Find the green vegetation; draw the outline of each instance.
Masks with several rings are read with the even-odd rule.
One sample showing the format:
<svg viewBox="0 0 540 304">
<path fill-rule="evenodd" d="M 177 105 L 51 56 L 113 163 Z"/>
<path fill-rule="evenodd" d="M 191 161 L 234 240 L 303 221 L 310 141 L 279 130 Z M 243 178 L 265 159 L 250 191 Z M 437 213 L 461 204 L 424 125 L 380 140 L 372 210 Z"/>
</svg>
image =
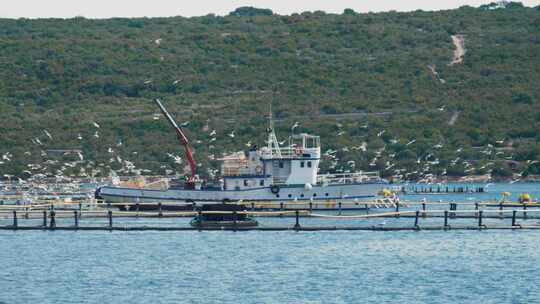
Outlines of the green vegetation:
<svg viewBox="0 0 540 304">
<path fill-rule="evenodd" d="M 26 177 L 35 173 L 78 175 L 82 166 L 88 174 L 92 168 L 100 168 L 102 174 L 125 167 L 127 160 L 151 174 L 163 174 L 168 170 L 183 171 L 169 154 L 182 155 L 182 150 L 164 119 L 154 120 L 158 110 L 151 100 L 160 97 L 179 122 L 189 122 L 186 130 L 192 141 L 203 175 L 218 164 L 208 156 L 220 157 L 222 153 L 245 149 L 248 142 L 264 145 L 267 112 L 272 102 L 278 136 L 285 139 L 296 120 L 301 126 L 294 131 L 320 134 L 324 150 L 335 149 L 338 161 L 325 160 L 322 170 L 379 170 L 386 176 L 404 174 L 412 180 L 429 174 L 458 176 L 489 173 L 504 177 L 514 173 L 537 174 L 540 153 L 540 10 L 513 3 L 505 8 L 469 7 L 440 12 L 382 13 L 357 13 L 349 9 L 340 15 L 316 12 L 279 16 L 266 9 L 240 8 L 225 16 L 89 20 L 84 18 L 28 20 L 0 20 L 0 173 Z M 449 66 L 455 49 L 451 35 L 464 35 L 466 52 L 463 63 Z M 84 161 L 76 155 L 54 156 L 47 149 L 81 149 Z M 217 131 L 216 141 L 212 141 L 211 130 Z M 360 147 L 364 141 L 367 147 L 366 153 Z M 234 138 L 226 136 L 234 130 Z"/>
</svg>

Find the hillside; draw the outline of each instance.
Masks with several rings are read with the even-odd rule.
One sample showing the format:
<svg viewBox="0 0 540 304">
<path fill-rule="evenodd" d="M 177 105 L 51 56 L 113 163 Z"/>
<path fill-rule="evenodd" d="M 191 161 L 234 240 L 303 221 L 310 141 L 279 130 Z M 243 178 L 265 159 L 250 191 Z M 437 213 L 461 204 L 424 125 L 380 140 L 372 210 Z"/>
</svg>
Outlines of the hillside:
<svg viewBox="0 0 540 304">
<path fill-rule="evenodd" d="M 540 10 L 513 3 L 503 8 L 485 6 L 480 8 L 465 7 L 448 11 L 399 13 L 395 12 L 358 14 L 348 9 L 341 15 L 310 12 L 288 16 L 274 15 L 271 11 L 242 8 L 225 17 L 220 16 L 91 20 L 85 18 L 28 20 L 0 19 L 0 173 L 25 177 L 36 174 L 59 175 L 109 174 L 111 169 L 121 174 L 139 173 L 132 169 L 146 169 L 145 174 L 182 173 L 181 149 L 165 120 L 154 115 L 159 112 L 151 100 L 160 97 L 179 122 L 187 123 L 186 130 L 192 140 L 203 175 L 217 166 L 216 159 L 226 152 L 247 149 L 249 143 L 264 144 L 267 113 L 272 102 L 278 136 L 285 140 L 294 122 L 300 123 L 295 131 L 319 134 L 326 154 L 323 171 L 380 170 L 384 175 L 418 179 L 430 174 L 456 176 L 491 173 L 496 176 L 540 174 L 540 140 Z"/>
</svg>

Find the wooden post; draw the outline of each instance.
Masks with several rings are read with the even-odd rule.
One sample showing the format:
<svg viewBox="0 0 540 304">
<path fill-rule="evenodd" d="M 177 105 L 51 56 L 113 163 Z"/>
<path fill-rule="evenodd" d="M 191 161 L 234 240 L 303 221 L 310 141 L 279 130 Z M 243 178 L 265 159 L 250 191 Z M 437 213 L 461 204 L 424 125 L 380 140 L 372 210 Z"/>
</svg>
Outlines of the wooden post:
<svg viewBox="0 0 540 304">
<path fill-rule="evenodd" d="M 15 210 L 13 210 L 13 227 L 17 228 L 18 227 L 17 216 L 17 211 Z"/>
<path fill-rule="evenodd" d="M 341 215 L 342 213 L 342 202 L 338 202 L 338 214 Z"/>
<path fill-rule="evenodd" d="M 445 228 L 448 227 L 448 210 L 445 210 L 444 213 L 444 226 Z"/>
<path fill-rule="evenodd" d="M 54 229 L 56 227 L 55 218 L 55 213 L 54 209 L 50 211 L 50 228 Z"/>
<path fill-rule="evenodd" d="M 109 224 L 109 228 L 112 229 L 113 225 L 113 220 L 112 211 L 110 210 L 108 210 L 108 216 Z"/>
<path fill-rule="evenodd" d="M 79 223 L 78 218 L 79 220 L 78 211 L 76 210 L 74 210 L 74 215 L 75 227 L 77 228 L 79 227 Z"/>
<path fill-rule="evenodd" d="M 47 211 L 45 210 L 43 210 L 43 227 L 47 227 Z"/>
<path fill-rule="evenodd" d="M 158 204 L 158 217 L 162 217 L 163 216 L 162 209 L 162 204 L 160 201 Z"/>
<path fill-rule="evenodd" d="M 296 222 L 294 227 L 295 229 L 299 229 L 300 228 L 299 219 L 299 210 L 295 210 L 295 212 Z"/>
<path fill-rule="evenodd" d="M 482 222 L 483 214 L 483 210 L 480 210 L 479 213 L 478 222 L 478 226 L 481 228 L 483 226 Z"/>
<path fill-rule="evenodd" d="M 414 226 L 417 228 L 418 228 L 419 220 L 419 215 L 420 211 L 418 209 L 415 214 L 415 222 Z"/>
<path fill-rule="evenodd" d="M 516 226 L 516 218 L 517 210 L 513 210 L 512 215 L 512 226 Z"/>
</svg>

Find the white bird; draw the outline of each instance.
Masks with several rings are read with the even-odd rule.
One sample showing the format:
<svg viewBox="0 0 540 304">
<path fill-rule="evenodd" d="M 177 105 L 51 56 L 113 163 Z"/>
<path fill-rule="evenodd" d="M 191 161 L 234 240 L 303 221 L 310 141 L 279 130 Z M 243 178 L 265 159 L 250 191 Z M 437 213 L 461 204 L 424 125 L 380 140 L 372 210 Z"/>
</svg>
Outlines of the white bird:
<svg viewBox="0 0 540 304">
<path fill-rule="evenodd" d="M 445 106 L 443 106 L 437 109 L 440 111 L 444 111 L 445 110 Z"/>
<path fill-rule="evenodd" d="M 416 142 L 416 139 L 415 139 L 413 140 L 412 140 L 405 145 L 408 146 Z"/>
<path fill-rule="evenodd" d="M 387 130 L 383 130 L 377 134 L 377 137 L 381 137 L 385 132 Z"/>
<path fill-rule="evenodd" d="M 299 126 L 299 122 L 295 122 L 293 126 L 291 127 L 291 131 L 292 131 L 298 127 Z"/>
<path fill-rule="evenodd" d="M 79 133 L 77 137 L 78 140 L 82 140 L 82 137 L 80 133 Z"/>
<path fill-rule="evenodd" d="M 50 138 L 48 139 L 52 139 L 52 137 L 50 133 L 46 130 L 45 129 L 43 130 L 46 136 Z"/>
<path fill-rule="evenodd" d="M 154 41 L 156 45 L 160 45 L 160 44 L 162 40 L 162 38 L 158 38 L 160 39 L 157 39 Z"/>
<path fill-rule="evenodd" d="M 213 136 L 216 134 L 216 130 L 212 130 L 210 134 L 208 135 Z"/>
<path fill-rule="evenodd" d="M 77 152 L 78 158 L 79 156 L 80 161 L 83 161 L 84 159 L 84 158 L 81 152 Z"/>
<path fill-rule="evenodd" d="M 108 153 L 114 153 L 113 149 L 110 147 L 108 149 Z"/>
<path fill-rule="evenodd" d="M 123 145 L 123 144 L 121 140 L 119 141 L 118 142 L 116 146 L 119 147 Z"/>
<path fill-rule="evenodd" d="M 235 131 L 234 130 L 229 134 L 228 135 L 229 137 L 234 138 L 235 136 Z"/>
<path fill-rule="evenodd" d="M 94 135 L 94 137 L 99 138 L 99 134 L 97 130 L 96 131 Z"/>
<path fill-rule="evenodd" d="M 249 141 L 245 144 L 247 147 L 251 147 L 251 141 Z"/>
<path fill-rule="evenodd" d="M 337 133 L 337 136 L 342 136 L 345 132 L 346 131 L 341 131 Z"/>
<path fill-rule="evenodd" d="M 212 142 L 216 141 L 216 138 L 214 137 L 210 139 L 210 142 Z"/>
<path fill-rule="evenodd" d="M 178 84 L 181 80 L 176 80 L 171 84 L 175 85 Z"/>
<path fill-rule="evenodd" d="M 143 84 L 147 85 L 152 83 L 152 80 L 150 79 L 145 81 L 144 80 Z"/>
<path fill-rule="evenodd" d="M 97 122 L 93 122 L 93 124 L 96 128 L 100 128 L 100 126 Z"/>
<path fill-rule="evenodd" d="M 40 138 L 35 138 L 35 142 L 39 145 L 42 145 L 42 142 L 38 139 Z"/>
<path fill-rule="evenodd" d="M 183 127 L 187 127 L 188 126 L 190 122 L 188 120 L 187 122 L 181 123 L 180 126 Z"/>
</svg>

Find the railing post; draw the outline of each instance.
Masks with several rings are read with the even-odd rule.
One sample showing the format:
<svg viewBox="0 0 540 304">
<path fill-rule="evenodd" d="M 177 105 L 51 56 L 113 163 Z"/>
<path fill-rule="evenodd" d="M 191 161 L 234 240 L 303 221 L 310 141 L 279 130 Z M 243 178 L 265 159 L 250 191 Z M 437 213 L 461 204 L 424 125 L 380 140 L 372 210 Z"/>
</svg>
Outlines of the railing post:
<svg viewBox="0 0 540 304">
<path fill-rule="evenodd" d="M 444 213 L 444 226 L 445 228 L 448 227 L 448 210 L 445 210 Z"/>
<path fill-rule="evenodd" d="M 342 213 L 342 202 L 338 202 L 338 214 L 341 215 Z"/>
<path fill-rule="evenodd" d="M 79 219 L 78 215 L 78 211 L 76 210 L 74 210 L 74 216 L 75 228 L 78 228 L 79 227 L 79 223 L 78 219 Z"/>
<path fill-rule="evenodd" d="M 516 226 L 516 218 L 517 210 L 513 210 L 512 215 L 512 226 Z"/>
<path fill-rule="evenodd" d="M 426 203 L 424 202 L 422 202 L 422 212 L 423 210 L 422 216 L 425 217 L 426 217 Z"/>
<path fill-rule="evenodd" d="M 253 201 L 251 204 L 251 211 L 253 212 L 255 209 L 255 204 Z"/>
<path fill-rule="evenodd" d="M 300 227 L 299 220 L 299 210 L 295 210 L 295 216 L 296 220 L 294 228 L 297 229 L 301 228 Z"/>
<path fill-rule="evenodd" d="M 415 213 L 415 222 L 414 226 L 417 228 L 418 228 L 419 222 L 419 216 L 420 212 L 418 209 Z"/>
<path fill-rule="evenodd" d="M 158 204 L 158 217 L 162 217 L 163 216 L 162 209 L 162 204 L 160 201 Z"/>
<path fill-rule="evenodd" d="M 233 231 L 237 232 L 236 231 L 237 229 L 237 212 L 235 209 L 233 212 Z"/>
<path fill-rule="evenodd" d="M 55 216 L 55 212 L 54 209 L 50 211 L 50 228 L 54 229 L 55 228 L 56 228 Z"/>
<path fill-rule="evenodd" d="M 478 211 L 479 209 L 479 203 L 477 202 L 475 202 L 475 210 Z M 478 217 L 478 212 L 475 212 L 475 216 Z"/>
<path fill-rule="evenodd" d="M 483 225 L 482 221 L 483 215 L 483 210 L 480 210 L 479 213 L 478 222 L 478 226 L 481 228 Z"/>
<path fill-rule="evenodd" d="M 283 211 L 284 209 L 284 203 L 282 202 L 280 202 L 280 211 Z"/>
<path fill-rule="evenodd" d="M 13 210 L 13 227 L 17 228 L 18 226 L 17 215 L 17 211 L 15 210 Z"/>
<path fill-rule="evenodd" d="M 43 210 L 43 227 L 47 227 L 47 211 L 45 210 Z"/>
<path fill-rule="evenodd" d="M 399 213 L 399 202 L 395 202 L 395 210 L 396 214 L 395 217 L 399 217 L 400 216 Z"/>
<path fill-rule="evenodd" d="M 112 229 L 113 225 L 113 215 L 111 210 L 108 210 L 108 216 L 109 224 L 109 228 Z"/>
<path fill-rule="evenodd" d="M 139 212 L 140 208 L 139 202 L 136 202 L 136 216 L 138 217 L 139 216 Z"/>
</svg>

